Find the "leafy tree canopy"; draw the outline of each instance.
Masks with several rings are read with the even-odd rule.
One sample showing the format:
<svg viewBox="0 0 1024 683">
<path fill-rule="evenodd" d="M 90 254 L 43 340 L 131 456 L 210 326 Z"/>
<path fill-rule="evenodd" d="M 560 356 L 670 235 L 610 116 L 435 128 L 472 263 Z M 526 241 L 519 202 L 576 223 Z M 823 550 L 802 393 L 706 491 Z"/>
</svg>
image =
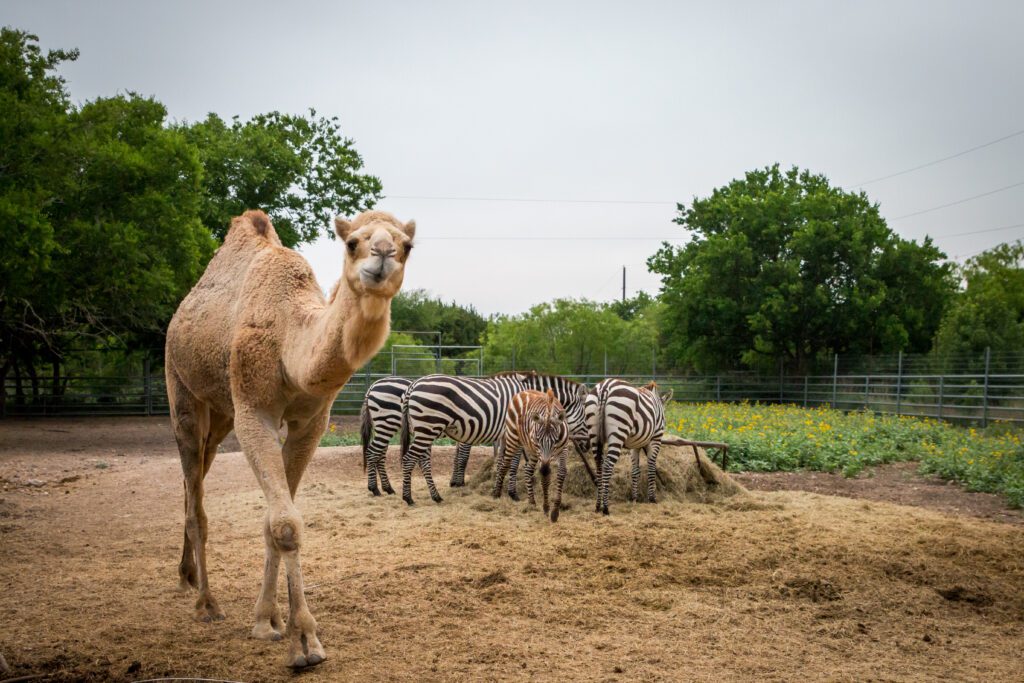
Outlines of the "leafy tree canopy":
<svg viewBox="0 0 1024 683">
<path fill-rule="evenodd" d="M 692 232 L 692 240 L 682 248 L 666 244 L 648 261 L 649 268 L 662 275 L 663 327 L 668 352 L 677 365 L 693 364 L 704 370 L 773 366 L 782 358 L 791 369 L 804 370 L 817 357 L 837 352 L 861 354 L 927 350 L 945 305 L 954 288 L 950 266 L 943 263 L 944 255 L 926 238 L 922 245 L 895 236 L 864 193 L 850 193 L 830 185 L 826 177 L 795 168 L 783 172 L 776 165 L 751 172 L 687 206 L 680 204 L 676 222 Z"/>
<path fill-rule="evenodd" d="M 350 216 L 372 207 L 379 197 L 382 187 L 379 178 L 359 172 L 363 163 L 351 140 L 342 136 L 337 118 L 324 118 L 310 108 L 308 117 L 273 112 L 258 115 L 244 122 L 235 116 L 229 124 L 212 112 L 204 121 L 176 127 L 197 149 L 204 169 L 201 220 L 219 239 L 223 239 L 232 218 L 251 208 L 261 208 L 269 214 L 282 241 L 287 247 L 311 241 L 323 233 L 333 237 L 332 220 L 337 213 Z"/>
<path fill-rule="evenodd" d="M 999 245 L 967 261 L 960 272 L 965 286 L 948 307 L 936 334 L 934 352 L 945 357 L 967 354 L 978 358 L 989 347 L 996 363 L 1002 363 L 1006 353 L 1019 354 L 1024 348 L 1024 243 L 1018 241 Z"/>
<path fill-rule="evenodd" d="M 585 300 L 560 299 L 532 307 L 527 313 L 514 316 L 498 316 L 489 322 L 485 338 L 485 358 L 494 369 L 508 369 L 514 360 L 517 368 L 576 375 L 604 373 L 606 353 L 609 374 L 650 373 L 658 347 L 657 306 L 653 305 L 638 311 L 628 320 L 622 319 L 614 306 Z"/>
<path fill-rule="evenodd" d="M 481 337 L 487 326 L 486 320 L 471 306 L 463 306 L 453 302 L 447 303 L 438 298 L 432 297 L 426 290 L 420 289 L 402 290 L 392 301 L 392 329 L 397 331 L 440 332 L 440 343 L 447 345 L 463 345 L 468 346 L 480 344 Z M 437 344 L 436 338 L 429 335 L 415 335 L 421 344 Z"/>
</svg>

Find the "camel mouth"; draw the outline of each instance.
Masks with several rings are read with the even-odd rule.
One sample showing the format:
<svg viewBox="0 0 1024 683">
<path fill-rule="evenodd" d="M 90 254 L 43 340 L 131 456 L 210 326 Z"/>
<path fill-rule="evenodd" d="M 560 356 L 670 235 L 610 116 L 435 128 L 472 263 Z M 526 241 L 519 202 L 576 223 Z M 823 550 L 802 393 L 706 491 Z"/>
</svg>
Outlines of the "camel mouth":
<svg viewBox="0 0 1024 683">
<path fill-rule="evenodd" d="M 359 272 L 360 281 L 365 287 L 374 288 L 381 286 L 388 278 L 389 274 L 385 269 L 377 270 L 363 268 Z"/>
</svg>

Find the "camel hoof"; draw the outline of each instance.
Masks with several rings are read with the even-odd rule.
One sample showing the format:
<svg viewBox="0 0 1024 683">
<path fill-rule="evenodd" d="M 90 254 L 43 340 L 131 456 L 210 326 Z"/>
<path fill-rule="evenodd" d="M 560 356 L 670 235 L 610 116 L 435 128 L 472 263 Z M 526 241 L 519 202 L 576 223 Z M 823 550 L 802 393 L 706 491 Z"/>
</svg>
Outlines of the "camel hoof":
<svg viewBox="0 0 1024 683">
<path fill-rule="evenodd" d="M 204 599 L 200 598 L 196 605 L 195 618 L 198 621 L 207 623 L 215 621 L 220 621 L 225 619 L 225 614 L 212 598 Z"/>
<path fill-rule="evenodd" d="M 279 641 L 283 639 L 282 633 L 273 627 L 269 622 L 266 623 L 258 623 L 252 628 L 251 637 L 255 639 L 270 641 Z"/>
</svg>

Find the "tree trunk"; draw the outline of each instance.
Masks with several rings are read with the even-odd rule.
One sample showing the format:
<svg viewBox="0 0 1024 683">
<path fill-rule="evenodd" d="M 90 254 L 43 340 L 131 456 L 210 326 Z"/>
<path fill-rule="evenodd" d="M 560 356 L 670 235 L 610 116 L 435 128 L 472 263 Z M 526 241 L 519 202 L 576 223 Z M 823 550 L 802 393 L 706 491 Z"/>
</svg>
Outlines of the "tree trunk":
<svg viewBox="0 0 1024 683">
<path fill-rule="evenodd" d="M 7 395 L 6 378 L 12 363 L 11 358 L 7 358 L 2 366 L 0 366 L 0 418 L 6 417 L 6 401 Z"/>
</svg>

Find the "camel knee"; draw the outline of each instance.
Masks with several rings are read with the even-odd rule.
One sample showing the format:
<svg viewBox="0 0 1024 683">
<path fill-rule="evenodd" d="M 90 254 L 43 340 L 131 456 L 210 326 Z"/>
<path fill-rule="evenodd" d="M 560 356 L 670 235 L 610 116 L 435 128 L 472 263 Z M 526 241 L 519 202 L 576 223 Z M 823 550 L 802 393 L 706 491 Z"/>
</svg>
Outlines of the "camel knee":
<svg viewBox="0 0 1024 683">
<path fill-rule="evenodd" d="M 283 552 L 297 551 L 301 545 L 300 532 L 302 525 L 301 518 L 296 514 L 285 514 L 272 519 L 265 533 L 269 540 L 278 551 Z"/>
</svg>

